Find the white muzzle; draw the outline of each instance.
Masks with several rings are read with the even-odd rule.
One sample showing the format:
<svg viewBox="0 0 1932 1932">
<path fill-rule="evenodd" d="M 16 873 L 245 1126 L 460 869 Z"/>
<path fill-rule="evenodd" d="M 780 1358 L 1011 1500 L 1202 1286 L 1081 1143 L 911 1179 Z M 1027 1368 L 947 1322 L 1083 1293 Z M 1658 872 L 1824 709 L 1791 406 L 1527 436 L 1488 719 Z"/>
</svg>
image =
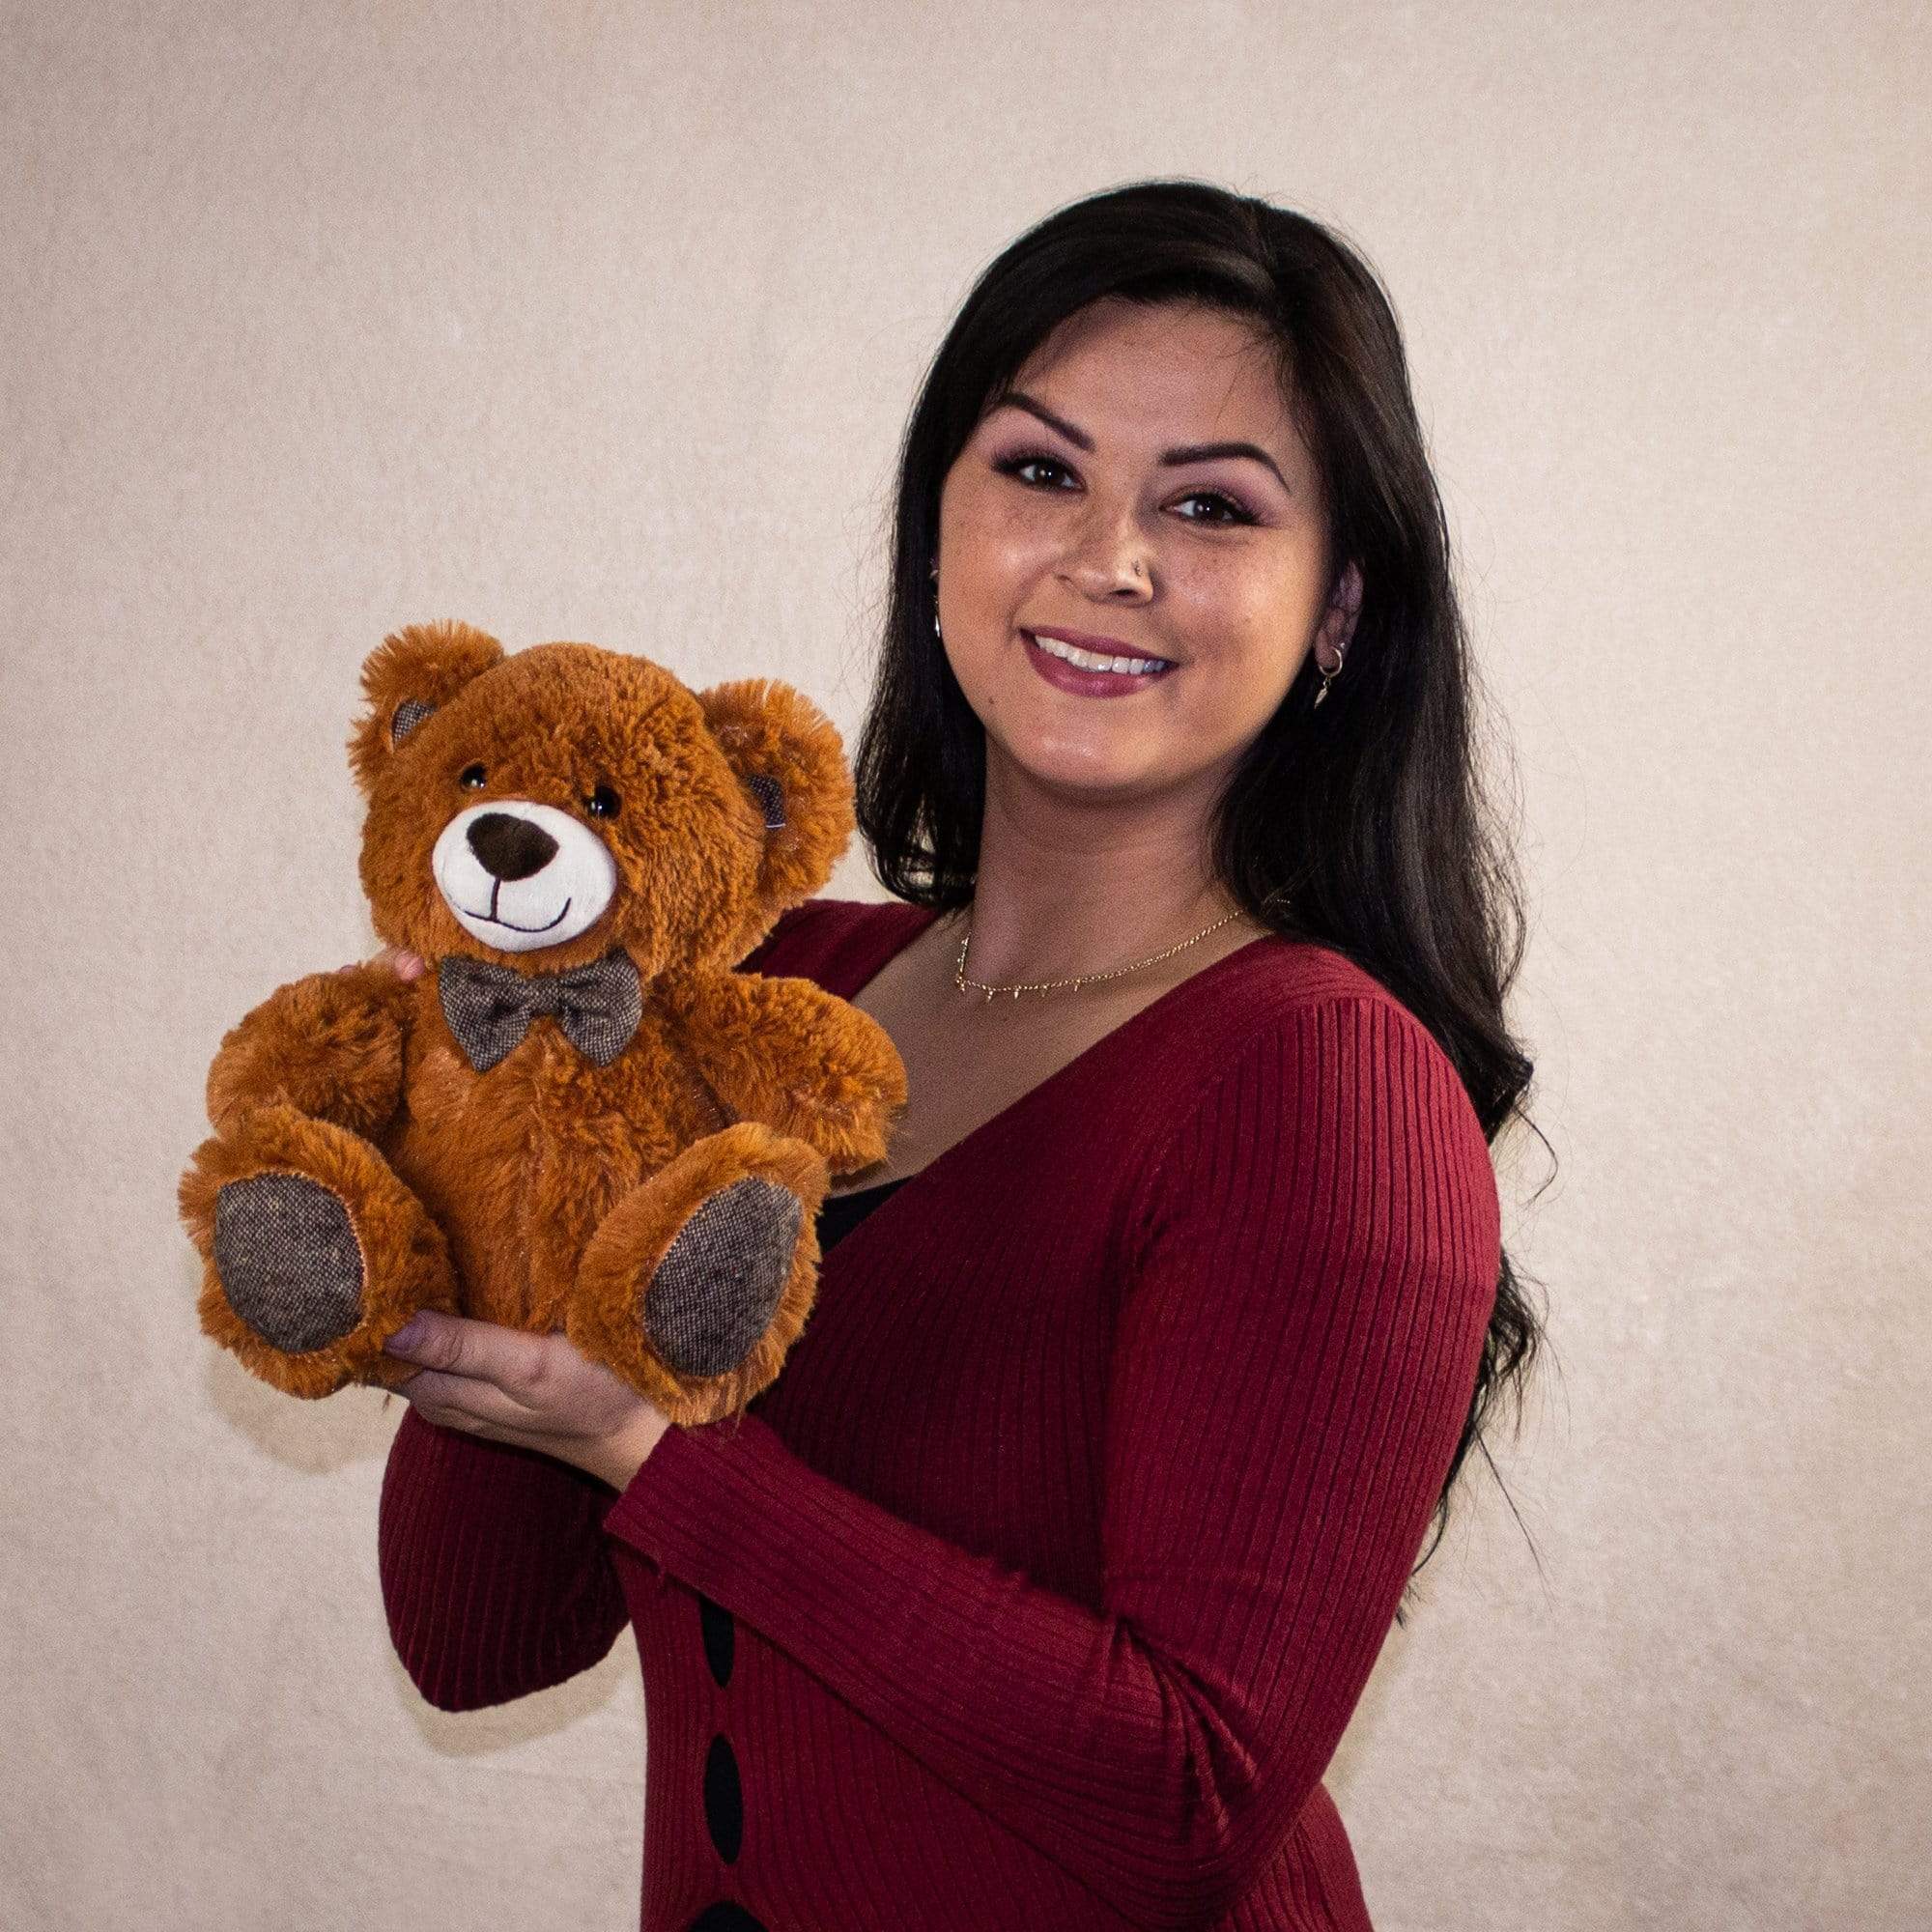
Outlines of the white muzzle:
<svg viewBox="0 0 1932 1932">
<path fill-rule="evenodd" d="M 609 906 L 616 885 L 616 867 L 603 841 L 571 814 L 550 806 L 518 800 L 497 800 L 469 808 L 450 821 L 437 840 L 432 857 L 433 876 L 448 907 L 467 932 L 499 951 L 519 952 L 559 945 L 583 933 Z"/>
</svg>

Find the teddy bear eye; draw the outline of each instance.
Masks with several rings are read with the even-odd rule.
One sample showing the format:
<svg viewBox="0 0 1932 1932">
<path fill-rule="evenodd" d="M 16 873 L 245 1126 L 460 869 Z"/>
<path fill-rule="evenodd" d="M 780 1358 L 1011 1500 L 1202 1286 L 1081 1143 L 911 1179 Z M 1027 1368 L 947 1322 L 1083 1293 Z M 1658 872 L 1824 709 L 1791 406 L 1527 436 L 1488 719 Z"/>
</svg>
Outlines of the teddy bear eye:
<svg viewBox="0 0 1932 1932">
<path fill-rule="evenodd" d="M 620 810 L 621 801 L 619 794 L 607 785 L 599 784 L 585 800 L 585 807 L 591 815 L 603 818 L 614 818 Z"/>
<path fill-rule="evenodd" d="M 486 784 L 486 769 L 481 763 L 471 763 L 460 773 L 458 781 L 461 786 L 468 789 L 480 789 Z"/>
</svg>

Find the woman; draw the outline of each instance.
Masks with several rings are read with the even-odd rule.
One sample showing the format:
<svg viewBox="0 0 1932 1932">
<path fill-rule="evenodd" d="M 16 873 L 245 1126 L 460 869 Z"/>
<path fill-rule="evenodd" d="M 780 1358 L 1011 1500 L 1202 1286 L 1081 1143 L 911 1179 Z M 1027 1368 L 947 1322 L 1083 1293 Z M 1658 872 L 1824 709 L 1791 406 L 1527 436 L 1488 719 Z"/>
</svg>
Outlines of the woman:
<svg viewBox="0 0 1932 1932">
<path fill-rule="evenodd" d="M 1051 215 L 987 269 L 938 353 L 902 448 L 885 655 L 858 756 L 859 818 L 894 904 L 815 900 L 781 920 L 746 969 L 808 975 L 877 1017 L 906 1061 L 911 1096 L 886 1161 L 827 1199 L 819 1301 L 782 1374 L 739 1424 L 682 1432 L 564 1342 L 431 1316 L 396 1348 L 418 1365 L 384 1488 L 382 1575 L 399 1653 L 433 1702 L 469 1709 L 554 1684 L 600 1660 L 628 1621 L 639 1635 L 649 1726 L 643 1909 L 645 1927 L 1367 1927 L 1349 1839 L 1320 1781 L 1482 1419 L 1538 1336 L 1504 1256 L 1490 1151 L 1531 1073 L 1503 1025 L 1510 868 L 1480 816 L 1446 541 L 1387 301 L 1356 256 L 1306 218 L 1199 184 L 1151 182 L 1097 195 Z"/>
</svg>

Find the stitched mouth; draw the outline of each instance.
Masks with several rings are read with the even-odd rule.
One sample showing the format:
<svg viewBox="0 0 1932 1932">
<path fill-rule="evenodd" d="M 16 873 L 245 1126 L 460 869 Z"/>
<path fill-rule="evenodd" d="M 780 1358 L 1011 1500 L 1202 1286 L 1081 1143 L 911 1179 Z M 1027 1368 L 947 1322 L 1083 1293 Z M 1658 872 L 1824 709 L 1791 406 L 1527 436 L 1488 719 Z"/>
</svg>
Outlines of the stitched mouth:
<svg viewBox="0 0 1932 1932">
<path fill-rule="evenodd" d="M 500 891 L 500 881 L 493 886 L 490 911 L 482 912 L 461 907 L 451 900 L 452 907 L 466 917 L 499 925 L 511 931 L 527 934 L 539 933 L 551 929 L 559 924 L 569 912 L 575 899 L 567 897 L 560 911 L 552 920 L 533 926 L 521 925 L 498 917 L 495 910 Z"/>
</svg>

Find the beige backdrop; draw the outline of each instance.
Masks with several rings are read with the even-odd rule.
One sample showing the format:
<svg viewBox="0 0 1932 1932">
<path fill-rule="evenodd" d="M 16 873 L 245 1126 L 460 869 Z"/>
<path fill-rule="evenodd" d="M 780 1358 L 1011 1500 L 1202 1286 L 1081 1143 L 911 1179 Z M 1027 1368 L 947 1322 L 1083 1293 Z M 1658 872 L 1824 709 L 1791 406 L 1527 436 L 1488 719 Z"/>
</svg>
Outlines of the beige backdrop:
<svg viewBox="0 0 1932 1932">
<path fill-rule="evenodd" d="M 8 950 L 17 974 L 4 1011 L 4 1756 L 0 1758 L 0 1917 L 10 1928 L 633 1926 L 646 1741 L 634 1658 L 507 1711 L 454 1718 L 425 1708 L 389 1654 L 374 1567 L 377 1487 L 398 1409 L 362 1391 L 311 1406 L 270 1393 L 201 1339 L 173 1194 L 219 1033 L 277 982 L 366 951 L 343 740 L 362 654 L 399 621 L 459 613 L 520 644 L 565 635 L 660 654 L 689 676 L 786 674 L 857 728 L 895 441 L 925 360 L 979 267 L 1049 207 L 1127 177 L 1188 172 L 1274 196 L 1343 225 L 1395 290 L 1459 550 L 1481 663 L 1517 751 L 1535 931 L 1518 1003 L 1559 1174 L 1531 1140 L 1504 1163 L 1509 1239 L 1548 1289 L 1556 1356 L 1520 1443 L 1497 1452 L 1537 1558 L 1487 1475 L 1472 1483 L 1409 1629 L 1393 1638 L 1331 1775 L 1380 1926 L 1399 1932 L 1599 1932 L 1599 1928 L 1923 1928 L 1928 1884 L 1926 876 L 1926 25 L 1918 6 L 1118 4 L 784 6 L 44 5 L 5 9 L 0 155 Z M 856 850 L 833 889 L 877 895 Z"/>
</svg>

